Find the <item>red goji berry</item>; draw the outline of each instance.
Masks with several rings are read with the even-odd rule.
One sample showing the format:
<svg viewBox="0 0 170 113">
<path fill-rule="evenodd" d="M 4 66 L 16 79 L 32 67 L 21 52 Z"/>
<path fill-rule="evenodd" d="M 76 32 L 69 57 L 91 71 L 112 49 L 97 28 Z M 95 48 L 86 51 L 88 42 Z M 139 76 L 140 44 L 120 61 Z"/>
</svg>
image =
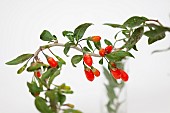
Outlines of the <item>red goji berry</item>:
<svg viewBox="0 0 170 113">
<path fill-rule="evenodd" d="M 102 47 L 99 51 L 99 55 L 103 57 L 105 56 L 105 49 L 103 48 Z"/>
<path fill-rule="evenodd" d="M 119 70 L 121 74 L 121 79 L 126 82 L 127 80 L 128 82 L 129 76 L 128 75 L 124 70 L 120 69 Z"/>
<path fill-rule="evenodd" d="M 48 57 L 47 60 L 50 66 L 54 68 L 58 66 L 58 62 L 53 59 L 52 57 Z"/>
<path fill-rule="evenodd" d="M 112 68 L 114 69 L 110 69 L 110 71 L 112 75 L 115 79 L 120 79 L 121 75 L 121 74 L 118 68 Z"/>
<path fill-rule="evenodd" d="M 84 54 L 83 59 L 83 60 L 85 63 L 86 64 L 91 67 L 93 62 L 92 57 L 88 54 Z"/>
<path fill-rule="evenodd" d="M 39 78 L 41 77 L 41 75 L 40 71 L 35 71 L 34 74 L 36 76 Z"/>
<path fill-rule="evenodd" d="M 95 76 L 98 77 L 100 76 L 100 71 L 98 69 L 94 68 L 92 68 L 92 71 Z"/>
<path fill-rule="evenodd" d="M 91 69 L 87 68 L 84 70 L 87 80 L 88 78 L 89 81 L 93 81 L 94 79 L 94 75 Z"/>
<path fill-rule="evenodd" d="M 105 49 L 106 54 L 108 54 L 112 52 L 113 46 L 112 45 L 108 45 Z"/>
<path fill-rule="evenodd" d="M 89 39 L 94 42 L 99 42 L 101 39 L 101 37 L 99 36 L 93 36 Z"/>
</svg>

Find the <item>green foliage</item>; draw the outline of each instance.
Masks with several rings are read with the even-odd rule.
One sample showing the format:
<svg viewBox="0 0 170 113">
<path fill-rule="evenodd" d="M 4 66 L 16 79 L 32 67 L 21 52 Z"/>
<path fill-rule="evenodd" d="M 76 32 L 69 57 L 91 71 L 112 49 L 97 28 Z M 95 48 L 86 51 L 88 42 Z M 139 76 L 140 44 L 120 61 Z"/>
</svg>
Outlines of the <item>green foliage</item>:
<svg viewBox="0 0 170 113">
<path fill-rule="evenodd" d="M 74 31 L 74 36 L 77 42 L 78 41 L 83 37 L 83 36 L 87 28 L 93 24 L 91 23 L 86 23 L 79 25 Z"/>
<path fill-rule="evenodd" d="M 27 69 L 28 72 L 33 72 L 39 69 L 43 66 L 47 66 L 45 64 L 41 63 L 34 63 L 34 65 L 29 66 Z"/>
<path fill-rule="evenodd" d="M 128 19 L 128 20 L 124 22 L 123 26 L 126 26 L 132 28 L 137 26 L 141 26 L 139 25 L 143 24 L 148 20 L 150 20 L 145 17 L 134 16 Z"/>
<path fill-rule="evenodd" d="M 151 44 L 157 41 L 164 39 L 166 35 L 165 34 L 166 31 L 170 31 L 170 28 L 156 25 L 150 24 L 146 25 L 151 28 L 150 30 L 145 32 L 144 34 L 148 37 L 149 37 L 148 42 L 148 44 Z"/>
<path fill-rule="evenodd" d="M 33 58 L 33 54 L 23 54 L 14 59 L 8 62 L 5 63 L 8 65 L 16 65 L 22 63 L 27 60 L 31 58 L 32 56 Z"/>
<path fill-rule="evenodd" d="M 126 50 L 129 50 L 135 46 L 135 45 L 141 38 L 143 34 L 144 30 L 144 28 L 142 27 L 138 27 L 140 28 L 135 29 L 131 36 L 125 44 L 124 47 L 128 49 Z"/>
<path fill-rule="evenodd" d="M 117 24 L 106 23 L 103 25 L 107 25 L 114 28 L 120 28 L 125 29 L 127 28 L 123 25 Z"/>
<path fill-rule="evenodd" d="M 62 33 L 64 37 L 66 37 L 72 42 L 74 42 L 74 33 L 71 31 L 63 31 Z"/>
<path fill-rule="evenodd" d="M 53 112 L 52 111 L 46 103 L 45 99 L 43 99 L 43 98 L 38 96 L 38 97 L 35 98 L 35 105 L 38 110 L 42 113 L 55 113 Z"/>
<path fill-rule="evenodd" d="M 75 64 L 77 64 L 82 60 L 83 56 L 84 55 L 76 55 L 72 57 L 71 62 L 74 67 L 76 67 Z"/>
<path fill-rule="evenodd" d="M 89 48 L 93 51 L 93 48 L 89 40 L 87 40 L 87 44 Z"/>
<path fill-rule="evenodd" d="M 101 46 L 101 43 L 99 42 L 93 42 L 95 47 L 96 47 L 96 49 L 100 50 Z"/>
<path fill-rule="evenodd" d="M 133 57 L 134 59 L 134 57 L 130 52 L 124 51 L 117 51 L 113 52 L 109 54 L 106 55 L 106 58 L 110 59 L 108 60 L 111 61 L 115 62 L 120 61 L 126 57 L 129 56 L 129 57 Z"/>
<path fill-rule="evenodd" d="M 99 65 L 100 63 L 102 66 L 103 62 L 103 58 L 102 57 L 99 61 Z"/>
<path fill-rule="evenodd" d="M 27 67 L 27 63 L 23 65 L 17 72 L 17 74 L 21 74 L 26 68 Z"/>
<path fill-rule="evenodd" d="M 81 111 L 73 109 L 67 109 L 63 111 L 65 112 L 63 113 L 83 113 Z"/>
<path fill-rule="evenodd" d="M 29 92 L 33 93 L 31 94 L 39 93 L 44 90 L 40 87 L 38 87 L 37 83 L 34 81 L 30 82 L 32 83 L 27 82 L 27 85 L 29 89 Z"/>
<path fill-rule="evenodd" d="M 57 38 L 51 34 L 48 30 L 45 30 L 41 33 L 40 38 L 40 39 L 44 41 L 48 41 L 57 40 Z"/>
<path fill-rule="evenodd" d="M 104 40 L 105 44 L 108 45 L 112 45 L 112 44 L 109 40 L 105 39 Z"/>
</svg>

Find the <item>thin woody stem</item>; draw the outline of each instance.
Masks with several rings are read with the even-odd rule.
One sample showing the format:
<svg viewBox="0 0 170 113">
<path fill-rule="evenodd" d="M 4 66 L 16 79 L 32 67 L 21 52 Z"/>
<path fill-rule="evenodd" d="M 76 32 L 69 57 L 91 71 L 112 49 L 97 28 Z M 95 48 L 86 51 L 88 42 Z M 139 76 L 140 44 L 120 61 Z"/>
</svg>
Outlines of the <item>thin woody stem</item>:
<svg viewBox="0 0 170 113">
<path fill-rule="evenodd" d="M 152 21 L 156 22 L 161 26 L 163 26 L 158 20 L 150 19 L 146 21 Z"/>
<path fill-rule="evenodd" d="M 40 48 L 35 52 L 33 57 L 36 59 L 38 59 L 38 57 L 37 57 L 39 53 L 43 50 L 56 46 L 64 47 L 64 44 L 62 43 L 53 43 L 51 44 L 38 47 Z M 73 46 L 70 47 L 78 51 L 83 52 L 82 49 L 78 47 L 73 45 Z M 97 57 L 102 57 L 100 55 L 93 53 L 88 53 L 92 56 Z"/>
</svg>

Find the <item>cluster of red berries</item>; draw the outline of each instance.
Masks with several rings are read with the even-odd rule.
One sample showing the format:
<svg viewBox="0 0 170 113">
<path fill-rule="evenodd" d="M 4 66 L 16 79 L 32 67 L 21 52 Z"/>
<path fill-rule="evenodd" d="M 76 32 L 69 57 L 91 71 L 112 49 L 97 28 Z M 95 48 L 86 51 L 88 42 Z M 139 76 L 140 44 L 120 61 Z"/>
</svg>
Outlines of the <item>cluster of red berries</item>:
<svg viewBox="0 0 170 113">
<path fill-rule="evenodd" d="M 58 67 L 58 62 L 54 60 L 54 58 L 47 56 L 47 61 L 49 64 L 51 68 L 55 68 Z M 35 76 L 39 78 L 41 77 L 41 71 L 40 70 L 36 70 L 34 73 Z"/>
<path fill-rule="evenodd" d="M 110 67 L 110 72 L 115 79 L 120 79 L 120 78 L 124 81 L 128 81 L 129 76 L 128 75 L 124 70 L 117 68 L 115 63 L 112 62 L 110 63 L 111 67 L 110 65 L 111 69 Z M 107 54 L 110 54 L 112 52 L 113 48 L 113 46 L 112 45 L 108 45 L 104 48 L 100 48 L 99 53 L 100 56 L 103 57 Z M 93 36 L 92 38 L 91 36 L 91 41 L 95 42 L 99 42 L 101 39 L 101 37 L 99 36 Z M 93 78 L 91 72 L 92 74 L 91 70 L 88 69 L 84 72 L 87 73 L 86 76 L 91 76 L 88 78 L 92 77 L 91 80 L 95 79 Z M 88 62 L 92 63 L 90 62 L 92 61 L 87 61 L 86 65 L 87 63 L 88 65 Z"/>
<path fill-rule="evenodd" d="M 106 46 L 108 47 L 102 48 L 99 50 L 99 54 L 102 58 L 103 57 L 107 54 L 111 53 L 113 49 L 113 46 L 111 45 Z"/>
<path fill-rule="evenodd" d="M 111 75 L 116 79 L 122 79 L 124 81 L 128 81 L 129 77 L 128 75 L 124 70 L 117 68 L 115 63 L 111 62 L 110 63 L 111 66 L 110 71 Z"/>
<path fill-rule="evenodd" d="M 84 70 L 86 77 L 89 81 L 93 81 L 95 76 L 98 77 L 100 76 L 100 71 L 92 66 L 93 61 L 91 56 L 88 54 L 84 54 L 83 59 L 84 62 L 87 66 L 86 65 Z M 90 67 L 87 67 L 88 65 Z"/>
</svg>

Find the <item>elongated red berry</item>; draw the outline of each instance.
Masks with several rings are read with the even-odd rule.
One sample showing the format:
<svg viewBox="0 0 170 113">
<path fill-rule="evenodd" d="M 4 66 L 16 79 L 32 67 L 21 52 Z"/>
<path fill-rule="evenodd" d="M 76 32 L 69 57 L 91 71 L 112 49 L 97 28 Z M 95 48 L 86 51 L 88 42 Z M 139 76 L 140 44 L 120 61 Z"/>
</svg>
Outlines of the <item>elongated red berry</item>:
<svg viewBox="0 0 170 113">
<path fill-rule="evenodd" d="M 58 66 L 58 62 L 53 59 L 52 57 L 48 57 L 47 60 L 50 66 L 54 68 Z"/>
<path fill-rule="evenodd" d="M 129 76 L 128 75 L 124 70 L 120 69 L 119 70 L 121 74 L 121 79 L 126 82 L 127 80 L 128 82 Z"/>
<path fill-rule="evenodd" d="M 114 69 L 110 69 L 110 71 L 112 75 L 115 79 L 120 79 L 121 75 L 121 74 L 118 68 L 112 68 Z"/>
<path fill-rule="evenodd" d="M 100 76 L 100 71 L 98 69 L 94 68 L 93 67 L 92 71 L 95 76 L 98 77 Z"/>
<path fill-rule="evenodd" d="M 34 74 L 36 76 L 39 78 L 41 77 L 41 75 L 40 71 L 35 71 Z"/>
<path fill-rule="evenodd" d="M 103 48 L 102 47 L 99 51 L 99 55 L 102 57 L 106 56 L 105 55 L 105 49 Z"/>
<path fill-rule="evenodd" d="M 83 60 L 85 63 L 87 65 L 91 67 L 93 62 L 92 58 L 89 54 L 84 54 L 83 59 Z"/>
<path fill-rule="evenodd" d="M 112 45 L 108 45 L 105 49 L 106 54 L 108 54 L 112 52 L 113 46 Z"/>
<path fill-rule="evenodd" d="M 99 36 L 93 36 L 89 39 L 94 42 L 99 42 L 101 39 L 101 37 Z"/>
<path fill-rule="evenodd" d="M 87 68 L 84 70 L 87 80 L 88 78 L 89 81 L 93 81 L 94 79 L 94 75 L 91 69 Z"/>
</svg>

